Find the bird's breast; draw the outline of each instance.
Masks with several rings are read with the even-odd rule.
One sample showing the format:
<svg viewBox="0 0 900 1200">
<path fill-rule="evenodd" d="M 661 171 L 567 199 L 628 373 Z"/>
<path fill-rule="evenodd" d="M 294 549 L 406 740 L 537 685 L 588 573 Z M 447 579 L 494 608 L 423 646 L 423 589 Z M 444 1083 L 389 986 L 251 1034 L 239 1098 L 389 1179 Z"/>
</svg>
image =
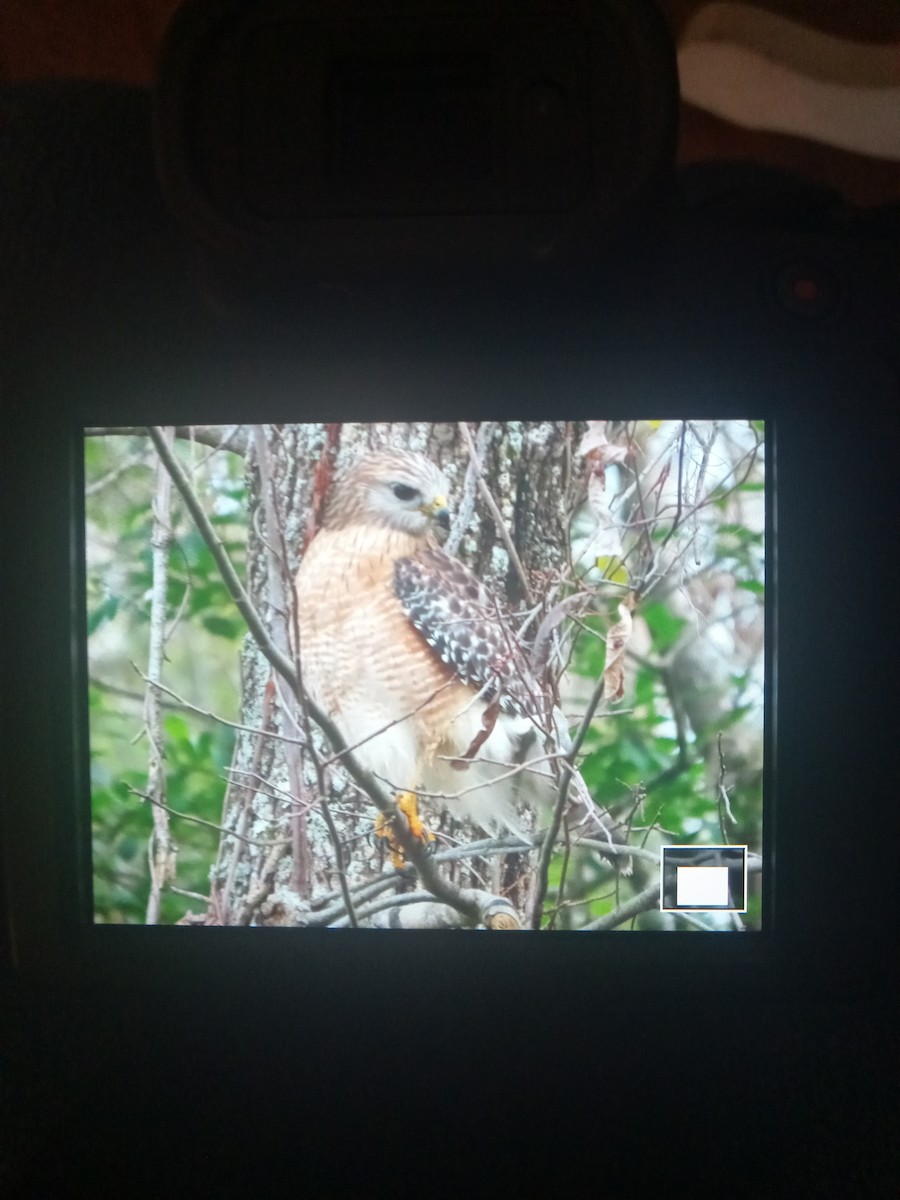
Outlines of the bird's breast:
<svg viewBox="0 0 900 1200">
<path fill-rule="evenodd" d="M 394 590 L 394 566 L 398 558 L 415 553 L 421 543 L 410 535 L 362 527 L 320 532 L 309 546 L 296 578 L 296 597 L 304 682 L 311 695 L 333 715 L 351 719 L 352 712 L 377 708 L 388 722 L 416 716 L 427 706 L 430 721 L 442 723 L 454 689 L 453 672 L 432 650 L 410 622 Z"/>
</svg>

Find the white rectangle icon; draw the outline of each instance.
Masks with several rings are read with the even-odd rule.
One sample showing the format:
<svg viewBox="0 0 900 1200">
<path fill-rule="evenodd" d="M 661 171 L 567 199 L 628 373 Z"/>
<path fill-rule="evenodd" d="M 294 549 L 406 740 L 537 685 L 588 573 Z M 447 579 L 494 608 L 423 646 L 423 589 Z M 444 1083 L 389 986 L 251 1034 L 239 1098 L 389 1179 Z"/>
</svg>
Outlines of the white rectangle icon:
<svg viewBox="0 0 900 1200">
<path fill-rule="evenodd" d="M 722 866 L 706 867 L 680 866 L 677 868 L 676 889 L 676 902 L 679 907 L 694 908 L 725 907 L 729 905 L 728 867 Z"/>
</svg>

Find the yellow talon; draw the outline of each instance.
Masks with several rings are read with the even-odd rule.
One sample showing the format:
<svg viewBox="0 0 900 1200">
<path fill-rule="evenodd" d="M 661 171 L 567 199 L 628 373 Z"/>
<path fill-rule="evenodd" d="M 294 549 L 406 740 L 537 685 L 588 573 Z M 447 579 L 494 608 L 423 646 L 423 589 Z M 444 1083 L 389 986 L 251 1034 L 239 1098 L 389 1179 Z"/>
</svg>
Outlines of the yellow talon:
<svg viewBox="0 0 900 1200">
<path fill-rule="evenodd" d="M 374 828 L 375 836 L 386 839 L 389 846 L 392 865 L 397 869 L 401 869 L 404 864 L 403 854 L 391 824 L 391 819 L 380 812 L 376 818 Z"/>
<path fill-rule="evenodd" d="M 397 800 L 397 807 L 407 818 L 412 836 L 425 844 L 434 840 L 434 836 L 424 825 L 419 816 L 416 793 L 411 792 L 399 793 Z"/>
<path fill-rule="evenodd" d="M 406 816 L 412 836 L 427 846 L 430 842 L 434 841 L 434 835 L 426 828 L 418 814 L 417 796 L 412 792 L 403 792 L 397 796 L 397 809 Z M 405 865 L 402 848 L 396 836 L 391 818 L 380 812 L 376 819 L 374 828 L 375 836 L 387 839 L 390 850 L 392 865 L 399 870 Z"/>
</svg>

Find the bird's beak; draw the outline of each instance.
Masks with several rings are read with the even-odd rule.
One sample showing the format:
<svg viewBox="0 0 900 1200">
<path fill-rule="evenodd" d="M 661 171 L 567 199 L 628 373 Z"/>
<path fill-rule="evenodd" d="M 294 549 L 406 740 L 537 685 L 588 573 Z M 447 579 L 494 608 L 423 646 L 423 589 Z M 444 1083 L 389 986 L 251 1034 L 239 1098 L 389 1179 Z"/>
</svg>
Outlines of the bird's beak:
<svg viewBox="0 0 900 1200">
<path fill-rule="evenodd" d="M 450 515 L 447 503 L 446 497 L 442 495 L 438 495 L 434 499 L 428 510 L 430 515 L 434 521 L 444 529 L 449 531 L 450 523 Z"/>
</svg>

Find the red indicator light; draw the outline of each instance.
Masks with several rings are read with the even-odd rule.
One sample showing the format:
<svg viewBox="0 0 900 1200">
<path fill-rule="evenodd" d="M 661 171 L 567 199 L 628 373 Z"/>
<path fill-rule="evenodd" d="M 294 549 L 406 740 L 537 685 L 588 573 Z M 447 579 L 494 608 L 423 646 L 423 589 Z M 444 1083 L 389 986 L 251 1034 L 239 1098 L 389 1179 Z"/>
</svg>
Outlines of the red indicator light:
<svg viewBox="0 0 900 1200">
<path fill-rule="evenodd" d="M 816 300 L 819 295 L 819 288 L 815 281 L 809 278 L 800 278 L 793 283 L 793 294 L 796 300 L 803 302 L 811 302 Z"/>
</svg>

